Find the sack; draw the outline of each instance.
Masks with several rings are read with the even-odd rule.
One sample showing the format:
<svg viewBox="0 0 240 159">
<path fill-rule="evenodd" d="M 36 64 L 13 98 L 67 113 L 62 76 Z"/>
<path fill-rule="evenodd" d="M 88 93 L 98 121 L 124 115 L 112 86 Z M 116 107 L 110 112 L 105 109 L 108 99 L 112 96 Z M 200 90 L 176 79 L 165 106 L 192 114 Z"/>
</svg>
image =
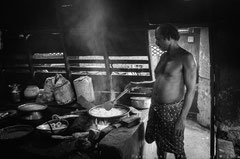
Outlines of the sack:
<svg viewBox="0 0 240 159">
<path fill-rule="evenodd" d="M 42 104 L 54 101 L 55 100 L 57 104 L 62 105 L 64 105 L 70 103 L 75 100 L 75 95 L 70 82 L 60 74 L 57 74 L 54 76 L 46 78 L 44 85 L 44 89 L 39 94 L 36 100 L 37 103 L 41 103 Z"/>
<path fill-rule="evenodd" d="M 78 78 L 73 81 L 74 86 L 76 93 L 77 99 L 79 99 L 78 97 L 79 97 L 83 96 L 88 102 L 92 102 L 96 99 L 95 98 L 94 92 L 93 85 L 91 77 L 87 76 L 82 76 Z M 77 102 L 80 104 L 80 101 L 78 100 Z"/>
<path fill-rule="evenodd" d="M 54 93 L 53 95 L 55 82 L 55 77 L 53 76 L 54 77 L 49 77 L 45 79 L 43 90 L 41 88 L 40 91 L 36 99 L 36 103 L 43 104 L 50 102 L 53 102 L 54 100 Z"/>
<path fill-rule="evenodd" d="M 71 83 L 60 74 L 57 74 L 55 77 L 56 82 L 55 80 L 54 92 L 55 102 L 56 100 L 57 104 L 62 105 L 70 103 L 75 100 L 75 97 L 74 92 L 72 88 Z"/>
<path fill-rule="evenodd" d="M 55 77 L 54 76 L 46 78 L 44 84 L 44 89 L 43 87 L 44 91 L 44 92 L 51 93 L 53 93 L 54 89 L 55 81 Z"/>
<path fill-rule="evenodd" d="M 54 99 L 53 92 L 49 92 L 45 91 L 42 89 L 41 88 L 39 93 L 40 94 L 38 94 L 35 102 L 39 104 L 43 104 L 54 101 Z"/>
</svg>

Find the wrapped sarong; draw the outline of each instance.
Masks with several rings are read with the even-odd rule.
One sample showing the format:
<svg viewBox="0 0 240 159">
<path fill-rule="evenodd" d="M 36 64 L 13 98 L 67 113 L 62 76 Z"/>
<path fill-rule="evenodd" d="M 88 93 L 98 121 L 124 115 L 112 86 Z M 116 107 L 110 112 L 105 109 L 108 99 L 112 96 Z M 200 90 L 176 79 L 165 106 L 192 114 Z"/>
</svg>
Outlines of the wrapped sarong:
<svg viewBox="0 0 240 159">
<path fill-rule="evenodd" d="M 183 139 L 184 141 L 184 135 L 178 137 L 175 133 L 175 125 L 180 115 L 182 108 L 183 104 L 183 100 L 178 102 L 170 104 L 152 105 L 151 106 L 149 112 L 149 116 L 146 130 L 145 139 L 148 143 L 153 143 L 151 142 L 156 141 L 157 146 L 161 151 L 168 152 L 176 154 L 185 154 L 184 151 L 184 144 Z"/>
</svg>

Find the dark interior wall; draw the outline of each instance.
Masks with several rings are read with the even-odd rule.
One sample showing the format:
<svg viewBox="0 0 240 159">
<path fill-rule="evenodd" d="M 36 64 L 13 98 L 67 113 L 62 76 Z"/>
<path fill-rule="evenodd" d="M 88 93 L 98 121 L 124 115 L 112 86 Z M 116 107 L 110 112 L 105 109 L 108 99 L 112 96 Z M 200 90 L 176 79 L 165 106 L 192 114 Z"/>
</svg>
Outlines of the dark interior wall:
<svg viewBox="0 0 240 159">
<path fill-rule="evenodd" d="M 97 1 L 101 6 L 103 3 L 105 12 L 109 13 L 109 20 L 108 24 L 110 25 L 111 29 L 115 27 L 125 27 L 131 25 L 145 25 L 149 23 L 156 24 L 164 22 L 185 23 L 200 23 L 212 20 L 211 19 L 212 9 L 212 0 L 139 0 L 123 0 L 119 1 L 105 0 Z M 0 26 L 3 27 L 17 29 L 25 29 L 48 28 L 54 28 L 58 26 L 56 11 L 56 6 L 62 6 L 63 15 L 67 18 L 65 22 L 59 22 L 65 26 L 73 25 L 77 23 L 76 18 L 79 20 L 83 20 L 88 13 L 89 9 L 91 10 L 93 7 L 86 8 L 87 4 L 96 5 L 94 0 L 85 1 L 83 0 L 37 0 L 33 1 L 29 0 L 24 0 L 20 1 L 16 0 L 9 1 L 7 0 L 3 0 L 0 9 L 0 18 L 1 16 Z M 71 12 L 66 11 L 71 8 Z M 218 5 L 219 1 L 217 1 Z"/>
<path fill-rule="evenodd" d="M 238 57 L 239 47 L 239 31 L 238 33 L 239 28 L 231 20 L 226 20 L 226 21 L 218 23 L 214 28 L 213 34 L 216 34 L 213 37 L 213 54 L 212 54 L 215 65 L 214 64 L 215 69 L 216 79 L 216 87 L 215 91 L 216 97 L 216 114 L 217 120 L 222 121 L 228 119 L 234 120 L 239 119 L 240 97 L 240 73 L 239 75 L 240 69 L 240 65 Z"/>
<path fill-rule="evenodd" d="M 22 1 L 14 0 L 3 0 L 1 1 L 0 10 L 0 27 L 4 29 L 19 30 L 39 29 L 48 28 L 55 28 L 57 25 L 57 23 L 55 11 L 54 0 L 20 0 Z"/>
<path fill-rule="evenodd" d="M 239 27 L 236 23 L 236 20 L 240 18 L 237 13 L 238 6 L 236 1 L 232 1 L 226 2 L 220 1 L 214 4 L 213 9 L 214 13 L 212 26 L 210 34 L 211 36 L 211 61 L 213 64 L 214 72 L 216 76 L 215 92 L 216 98 L 216 110 L 215 108 L 216 119 L 222 121 L 227 119 L 234 120 L 239 119 L 240 95 L 240 74 L 239 76 L 240 68 L 240 63 L 238 58 L 237 58 L 240 47 L 239 42 L 239 38 L 240 34 L 239 31 Z"/>
<path fill-rule="evenodd" d="M 99 1 L 95 0 L 91 0 L 87 1 L 83 0 L 72 0 L 68 1 L 62 0 L 57 2 L 59 6 L 65 6 L 67 7 L 62 7 L 58 10 L 60 22 L 65 32 L 66 46 L 70 54 L 78 54 L 79 52 L 84 55 L 94 54 L 95 55 L 104 54 L 104 52 L 108 52 L 109 55 L 125 55 L 132 54 L 132 52 L 137 52 L 141 55 L 146 55 L 146 48 L 141 46 L 146 45 L 146 24 L 145 15 L 144 0 L 122 0 L 120 1 L 104 0 Z"/>
<path fill-rule="evenodd" d="M 148 2 L 148 12 L 149 22 L 153 24 L 168 22 L 184 24 L 192 24 L 205 23 L 211 21 L 211 12 L 213 0 L 163 0 L 159 1 L 155 0 L 151 0 L 149 1 Z"/>
</svg>

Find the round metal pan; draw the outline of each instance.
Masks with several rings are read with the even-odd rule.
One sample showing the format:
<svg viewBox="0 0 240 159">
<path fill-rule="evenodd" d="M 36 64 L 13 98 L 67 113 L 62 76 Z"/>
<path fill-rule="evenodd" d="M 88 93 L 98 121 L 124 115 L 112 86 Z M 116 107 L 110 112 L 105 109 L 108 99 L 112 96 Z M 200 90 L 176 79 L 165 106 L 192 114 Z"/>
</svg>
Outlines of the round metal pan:
<svg viewBox="0 0 240 159">
<path fill-rule="evenodd" d="M 25 103 L 27 104 L 23 104 L 19 106 L 18 105 L 18 109 L 25 112 L 33 112 L 45 110 L 47 107 L 46 105 L 43 105 L 35 103 Z"/>
<path fill-rule="evenodd" d="M 94 107 L 90 109 L 89 110 L 88 112 L 90 116 L 101 119 L 106 119 L 119 118 L 129 115 L 130 109 L 129 107 L 122 105 L 117 104 L 115 105 L 114 106 L 111 110 L 108 111 L 111 111 L 115 109 L 117 109 L 121 111 L 121 114 L 109 116 L 100 115 L 96 115 L 94 112 L 96 112 L 97 109 L 101 109 L 105 110 L 104 106 L 103 105 L 99 105 Z"/>
<path fill-rule="evenodd" d="M 33 130 L 33 127 L 32 127 L 28 125 L 14 125 L 10 126 L 0 129 L 0 140 L 3 141 L 7 141 L 19 139 L 29 135 Z"/>
</svg>

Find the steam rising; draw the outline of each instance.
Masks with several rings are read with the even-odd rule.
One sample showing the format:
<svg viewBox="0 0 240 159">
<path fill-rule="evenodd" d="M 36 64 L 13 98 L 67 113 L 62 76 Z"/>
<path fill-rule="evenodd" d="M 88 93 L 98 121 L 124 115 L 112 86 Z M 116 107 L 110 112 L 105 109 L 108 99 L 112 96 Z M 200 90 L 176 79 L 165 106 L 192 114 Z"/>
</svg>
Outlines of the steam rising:
<svg viewBox="0 0 240 159">
<path fill-rule="evenodd" d="M 110 0 L 74 0 L 72 7 L 72 11 L 70 14 L 66 12 L 64 17 L 67 17 L 65 24 L 69 29 L 68 38 L 70 40 L 68 46 L 82 50 L 86 50 L 88 54 L 105 56 L 107 52 L 107 43 L 108 39 L 111 35 L 108 27 L 112 21 L 113 17 L 112 11 L 110 7 Z M 102 83 L 101 87 L 107 88 L 107 85 L 109 85 L 109 80 Z M 81 55 L 81 52 L 78 53 Z M 95 86 L 95 88 L 97 87 L 99 86 Z"/>
<path fill-rule="evenodd" d="M 74 10 L 74 15 L 71 20 L 73 25 L 74 26 L 71 26 L 70 36 L 71 38 L 76 37 L 77 39 L 73 39 L 74 42 L 76 46 L 79 46 L 78 42 L 82 41 L 81 45 L 84 45 L 84 47 L 87 47 L 92 54 L 102 54 L 106 52 L 106 46 L 107 24 L 109 20 L 109 15 L 111 14 L 109 8 L 107 7 L 106 0 L 77 0 L 75 6 L 76 6 L 76 10 Z M 81 40 L 77 40 L 78 38 L 82 39 Z"/>
</svg>

